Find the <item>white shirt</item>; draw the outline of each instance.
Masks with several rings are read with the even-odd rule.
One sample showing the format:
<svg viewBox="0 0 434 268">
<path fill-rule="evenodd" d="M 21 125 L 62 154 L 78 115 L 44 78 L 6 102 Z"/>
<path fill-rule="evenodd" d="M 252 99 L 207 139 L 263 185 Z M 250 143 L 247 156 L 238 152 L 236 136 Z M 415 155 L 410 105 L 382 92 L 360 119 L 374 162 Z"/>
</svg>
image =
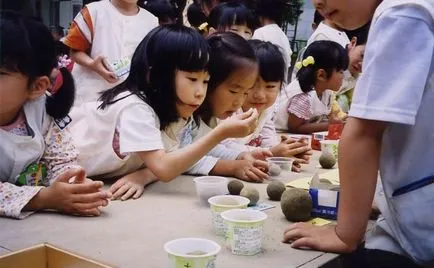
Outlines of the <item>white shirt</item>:
<svg viewBox="0 0 434 268">
<path fill-rule="evenodd" d="M 288 69 L 291 65 L 291 58 L 292 52 L 289 40 L 287 36 L 277 24 L 269 24 L 257 29 L 254 33 L 252 39 L 255 39 L 264 41 L 268 41 L 277 46 L 281 49 L 282 54 L 283 54 L 286 66 L 285 73 L 285 80 L 286 80 Z"/>
<path fill-rule="evenodd" d="M 434 174 L 434 104 L 434 32 L 434 1 L 408 0 L 385 0 L 378 8 L 371 27 L 364 57 L 363 71 L 355 90 L 350 116 L 370 120 L 384 121 L 388 123 L 384 133 L 381 151 L 380 170 L 382 189 L 377 190 L 376 201 L 382 213 L 382 217 L 367 239 L 366 247 L 390 251 L 408 256 L 420 263 L 434 260 L 434 183 L 398 196 L 392 196 L 395 191 L 411 183 L 419 181 L 423 178 Z M 416 3 L 426 2 L 429 9 L 424 9 Z M 390 7 L 395 2 L 398 6 Z M 398 5 L 411 3 L 415 5 Z"/>
</svg>

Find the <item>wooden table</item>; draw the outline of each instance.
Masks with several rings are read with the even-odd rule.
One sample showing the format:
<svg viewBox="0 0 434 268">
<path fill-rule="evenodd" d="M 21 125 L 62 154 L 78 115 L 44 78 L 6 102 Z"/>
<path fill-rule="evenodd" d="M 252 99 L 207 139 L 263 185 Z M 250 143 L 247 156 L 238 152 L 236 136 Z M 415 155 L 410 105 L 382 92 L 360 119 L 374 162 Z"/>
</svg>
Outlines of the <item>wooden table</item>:
<svg viewBox="0 0 434 268">
<path fill-rule="evenodd" d="M 44 212 L 34 214 L 24 220 L 0 219 L 0 255 L 40 243 L 47 242 L 59 247 L 116 267 L 154 267 L 158 268 L 165 267 L 167 256 L 163 248 L 164 243 L 173 239 L 184 237 L 199 237 L 211 239 L 222 245 L 222 250 L 217 259 L 217 267 L 225 268 L 240 267 L 259 268 L 270 267 L 274 268 L 281 267 L 285 268 L 298 267 L 316 267 L 333 259 L 338 255 L 314 251 L 292 249 L 288 244 L 281 243 L 283 231 L 290 223 L 284 218 L 278 202 L 269 201 L 266 192 L 266 184 L 254 184 L 261 194 L 261 201 L 276 205 L 275 208 L 265 211 L 268 216 L 265 225 L 265 237 L 263 245 L 263 252 L 255 256 L 246 257 L 232 255 L 229 249 L 223 246 L 225 240 L 213 234 L 210 209 L 197 199 L 194 183 L 191 176 L 181 176 L 175 180 L 166 184 L 158 182 L 148 187 L 140 199 L 122 202 L 118 201 L 111 202 L 100 217 L 93 217 L 87 218 L 66 216 L 54 213 Z M 315 152 L 310 165 L 305 166 L 303 173 L 284 173 L 278 178 L 287 181 L 311 175 L 318 171 L 323 172 L 318 166 L 319 153 Z"/>
</svg>

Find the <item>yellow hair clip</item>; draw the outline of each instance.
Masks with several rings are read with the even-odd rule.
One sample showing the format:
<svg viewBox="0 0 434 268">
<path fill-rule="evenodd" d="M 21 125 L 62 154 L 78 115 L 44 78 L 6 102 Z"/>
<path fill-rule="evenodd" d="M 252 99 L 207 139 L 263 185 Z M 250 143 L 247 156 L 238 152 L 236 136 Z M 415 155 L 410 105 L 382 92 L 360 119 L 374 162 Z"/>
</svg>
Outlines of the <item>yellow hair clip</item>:
<svg viewBox="0 0 434 268">
<path fill-rule="evenodd" d="M 302 63 L 301 62 L 297 62 L 295 65 L 295 68 L 299 70 L 302 68 Z"/>
<path fill-rule="evenodd" d="M 315 63 L 315 61 L 313 57 L 312 56 L 308 56 L 307 58 L 302 61 L 302 63 L 303 67 L 307 67 L 311 65 L 314 65 Z"/>
<path fill-rule="evenodd" d="M 208 24 L 209 23 L 205 22 L 201 24 L 198 28 L 201 32 L 202 31 L 207 30 Z"/>
</svg>

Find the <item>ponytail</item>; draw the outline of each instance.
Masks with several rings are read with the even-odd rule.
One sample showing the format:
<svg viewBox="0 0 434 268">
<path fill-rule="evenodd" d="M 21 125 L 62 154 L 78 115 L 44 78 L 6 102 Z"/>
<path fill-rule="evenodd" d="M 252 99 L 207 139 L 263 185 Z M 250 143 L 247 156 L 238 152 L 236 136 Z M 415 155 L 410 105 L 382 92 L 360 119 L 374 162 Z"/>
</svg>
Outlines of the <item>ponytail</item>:
<svg viewBox="0 0 434 268">
<path fill-rule="evenodd" d="M 49 115 L 55 119 L 60 119 L 64 117 L 68 114 L 70 110 L 73 105 L 75 97 L 75 86 L 73 78 L 70 72 L 65 68 L 63 67 L 59 69 L 59 74 L 57 75 L 56 83 L 53 86 L 53 88 L 59 87 L 54 90 L 47 96 L 46 103 L 46 111 Z M 57 83 L 59 80 L 59 78 L 64 81 L 59 82 L 60 84 Z"/>
</svg>

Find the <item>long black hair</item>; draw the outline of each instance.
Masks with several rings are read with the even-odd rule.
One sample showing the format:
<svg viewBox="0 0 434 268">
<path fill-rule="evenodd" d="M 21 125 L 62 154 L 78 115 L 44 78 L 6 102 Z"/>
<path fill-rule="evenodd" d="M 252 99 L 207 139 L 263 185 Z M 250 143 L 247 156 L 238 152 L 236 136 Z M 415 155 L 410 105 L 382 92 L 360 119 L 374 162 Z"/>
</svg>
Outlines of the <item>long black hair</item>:
<svg viewBox="0 0 434 268">
<path fill-rule="evenodd" d="M 297 73 L 297 78 L 301 87 L 302 91 L 306 93 L 312 90 L 316 82 L 316 74 L 318 70 L 322 69 L 326 71 L 327 79 L 331 77 L 334 71 L 338 71 L 347 70 L 349 63 L 349 59 L 347 50 L 339 44 L 335 42 L 326 40 L 316 41 L 309 45 L 303 55 L 303 60 L 311 56 L 314 58 L 314 64 L 311 64 L 305 67 L 303 65 Z"/>
<path fill-rule="evenodd" d="M 0 13 L 0 67 L 11 72 L 19 72 L 28 78 L 28 83 L 29 87 L 37 78 L 45 76 L 50 77 L 53 70 L 58 64 L 56 52 L 56 44 L 48 28 L 40 22 L 33 19 L 24 17 L 16 13 L 6 11 Z M 46 112 L 52 117 L 57 119 L 65 117 L 68 113 L 74 102 L 75 92 L 74 82 L 72 76 L 64 67 L 59 70 L 63 76 L 63 84 L 54 95 L 47 96 L 46 103 Z"/>
<path fill-rule="evenodd" d="M 246 40 L 238 35 L 231 32 L 219 32 L 211 35 L 207 39 L 210 49 L 210 59 L 208 69 L 210 77 L 206 98 L 204 102 L 198 110 L 197 113 L 206 123 L 211 117 L 209 98 L 218 86 L 226 80 L 237 70 L 245 66 L 246 60 L 256 64 L 256 57 L 253 49 Z"/>
<path fill-rule="evenodd" d="M 264 81 L 269 82 L 282 82 L 284 81 L 286 65 L 281 51 L 277 46 L 269 42 L 265 42 L 260 40 L 249 40 L 248 42 L 252 47 L 255 53 L 259 66 L 259 75 Z"/>
<path fill-rule="evenodd" d="M 209 53 L 207 44 L 204 38 L 195 30 L 181 25 L 169 25 L 165 26 L 160 26 L 151 31 L 142 41 L 137 48 L 132 59 L 130 73 L 127 79 L 119 85 L 111 89 L 104 91 L 100 98 L 102 102 L 99 108 L 103 109 L 114 103 L 117 95 L 128 91 L 136 95 L 153 108 L 160 120 L 160 129 L 163 130 L 171 123 L 178 121 L 179 117 L 176 108 L 176 102 L 177 98 L 175 84 L 175 76 L 176 70 L 195 72 L 207 70 L 209 58 Z"/>
<path fill-rule="evenodd" d="M 219 31 L 223 31 L 227 28 L 233 25 L 241 25 L 246 24 L 248 28 L 252 30 L 252 32 L 257 28 L 258 22 L 253 13 L 248 7 L 241 2 L 235 1 L 222 3 L 213 8 L 208 18 L 208 22 L 209 26 Z"/>
</svg>

